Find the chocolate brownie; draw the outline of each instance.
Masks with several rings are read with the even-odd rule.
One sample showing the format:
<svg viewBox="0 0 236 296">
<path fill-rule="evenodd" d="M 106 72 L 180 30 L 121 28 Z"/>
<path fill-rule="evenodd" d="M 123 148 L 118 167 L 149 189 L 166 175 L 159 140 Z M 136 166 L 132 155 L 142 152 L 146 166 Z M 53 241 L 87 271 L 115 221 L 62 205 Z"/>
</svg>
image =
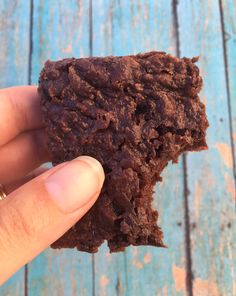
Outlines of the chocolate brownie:
<svg viewBox="0 0 236 296">
<path fill-rule="evenodd" d="M 42 110 L 48 138 L 48 145 L 54 165 L 70 160 L 80 155 L 88 155 L 96 158 L 101 162 L 105 171 L 106 179 L 100 196 L 94 206 L 85 216 L 57 241 L 51 247 L 56 248 L 68 247 L 92 253 L 98 251 L 98 248 L 106 239 L 111 252 L 122 251 L 129 245 L 148 245 L 164 247 L 162 231 L 157 224 L 158 212 L 152 208 L 153 190 L 155 183 L 161 180 L 160 174 L 170 160 L 176 163 L 179 155 L 185 151 L 196 151 L 207 149 L 205 137 L 208 124 L 203 103 L 201 103 L 198 94 L 202 86 L 202 79 L 199 75 L 199 70 L 195 64 L 198 58 L 177 58 L 163 52 L 149 52 L 149 53 L 120 57 L 96 57 L 76 59 L 72 58 L 54 62 L 47 61 L 41 73 L 39 81 L 39 92 L 42 103 Z"/>
</svg>

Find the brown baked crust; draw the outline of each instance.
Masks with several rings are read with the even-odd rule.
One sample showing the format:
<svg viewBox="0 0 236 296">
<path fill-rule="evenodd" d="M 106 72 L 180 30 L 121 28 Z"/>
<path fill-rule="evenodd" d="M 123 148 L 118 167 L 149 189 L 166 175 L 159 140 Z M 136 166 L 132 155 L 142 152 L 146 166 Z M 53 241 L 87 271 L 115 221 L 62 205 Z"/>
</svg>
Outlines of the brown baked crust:
<svg viewBox="0 0 236 296">
<path fill-rule="evenodd" d="M 198 94 L 202 86 L 202 80 L 199 74 L 199 70 L 195 64 L 197 59 L 177 58 L 162 52 L 150 52 L 132 56 L 95 58 L 67 59 L 55 62 L 47 61 L 41 73 L 39 83 L 39 93 L 41 97 L 43 115 L 47 133 L 49 139 L 48 144 L 54 165 L 70 160 L 80 155 L 87 155 L 97 158 L 102 164 L 106 174 L 106 180 L 99 199 L 90 211 L 71 229 L 51 246 L 55 248 L 69 247 L 88 252 L 97 252 L 99 246 L 107 239 L 110 252 L 123 251 L 128 245 L 144 245 L 163 246 L 161 229 L 157 224 L 158 213 L 151 207 L 153 188 L 156 182 L 161 180 L 160 174 L 169 161 L 177 162 L 178 156 L 185 151 L 199 151 L 207 148 L 205 137 L 208 124 L 204 105 L 200 102 Z"/>
</svg>

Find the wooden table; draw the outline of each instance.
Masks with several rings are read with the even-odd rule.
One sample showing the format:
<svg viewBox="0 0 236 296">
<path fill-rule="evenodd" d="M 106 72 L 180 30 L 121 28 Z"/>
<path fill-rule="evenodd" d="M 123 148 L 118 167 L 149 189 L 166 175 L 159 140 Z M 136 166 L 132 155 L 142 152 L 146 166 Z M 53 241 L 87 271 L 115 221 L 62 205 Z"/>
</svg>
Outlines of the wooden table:
<svg viewBox="0 0 236 296">
<path fill-rule="evenodd" d="M 170 164 L 163 174 L 164 181 L 156 187 L 155 202 L 160 212 L 160 224 L 163 228 L 168 249 L 159 249 L 152 247 L 129 247 L 125 253 L 110 255 L 105 244 L 100 250 L 98 254 L 92 255 L 72 250 L 57 251 L 48 249 L 26 267 L 22 269 L 0 289 L 0 295 L 26 295 L 30 296 L 45 295 L 125 295 L 129 296 L 184 295 L 205 296 L 236 295 L 236 244 L 235 205 L 236 91 L 236 0 L 181 0 L 177 1 L 165 0 L 72 0 L 68 1 L 18 0 L 0 0 L 0 87 L 37 83 L 40 70 L 47 59 L 55 60 L 65 57 L 101 56 L 106 55 L 123 55 L 152 50 L 159 50 L 182 56 L 200 56 L 199 65 L 205 83 L 201 96 L 206 105 L 210 126 L 208 133 L 209 150 L 199 153 L 188 154 L 185 158 L 181 158 L 178 165 Z"/>
</svg>

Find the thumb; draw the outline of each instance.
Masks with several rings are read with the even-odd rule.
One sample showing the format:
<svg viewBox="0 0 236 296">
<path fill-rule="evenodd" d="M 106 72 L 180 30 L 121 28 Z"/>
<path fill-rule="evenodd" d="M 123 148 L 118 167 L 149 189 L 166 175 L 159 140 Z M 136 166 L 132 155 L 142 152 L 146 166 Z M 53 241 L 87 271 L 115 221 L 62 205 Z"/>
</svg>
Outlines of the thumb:
<svg viewBox="0 0 236 296">
<path fill-rule="evenodd" d="M 29 182 L 7 196 L 4 200 L 0 201 L 0 260 L 1 264 L 0 275 L 0 284 L 2 283 L 21 267 L 37 255 L 67 231 L 71 227 L 89 210 L 96 200 L 101 190 L 104 179 L 104 173 L 101 164 L 96 160 L 87 156 L 82 156 L 72 161 L 65 163 L 53 168 Z"/>
</svg>

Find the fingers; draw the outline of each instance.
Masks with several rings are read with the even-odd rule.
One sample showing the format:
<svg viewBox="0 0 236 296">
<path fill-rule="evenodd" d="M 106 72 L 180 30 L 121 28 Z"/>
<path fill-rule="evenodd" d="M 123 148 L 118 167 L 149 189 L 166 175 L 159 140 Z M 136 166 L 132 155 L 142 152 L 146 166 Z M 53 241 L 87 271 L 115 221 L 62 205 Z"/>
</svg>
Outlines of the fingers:
<svg viewBox="0 0 236 296">
<path fill-rule="evenodd" d="M 22 132 L 34 129 L 38 129 L 43 126 L 42 121 L 41 111 L 40 104 L 40 100 L 37 93 L 37 86 L 21 86 L 19 87 L 15 87 L 3 89 L 0 90 L 0 129 L 1 133 L 0 142 L 0 146 L 5 144 L 12 139 Z"/>
<path fill-rule="evenodd" d="M 44 173 L 10 194 L 0 204 L 0 260 L 1 264 L 0 275 L 0 284 L 6 280 L 18 269 L 37 255 L 67 231 L 71 227 L 87 212 L 97 199 L 104 180 L 104 175 L 103 170 L 99 162 L 90 157 L 80 157 L 70 162 L 62 164 Z"/>
<path fill-rule="evenodd" d="M 21 186 L 33 179 L 45 172 L 49 170 L 49 168 L 45 166 L 46 167 L 42 166 L 38 168 L 31 172 L 27 175 L 22 178 L 12 182 L 4 185 L 4 191 L 7 195 Z"/>
<path fill-rule="evenodd" d="M 49 161 L 50 159 L 49 153 L 47 148 L 46 137 L 44 129 L 40 129 L 23 133 L 19 135 L 11 141 L 5 145 L 0 148 L 0 183 L 7 184 L 12 182 L 24 176 L 34 169 L 38 167 L 43 163 Z"/>
</svg>

